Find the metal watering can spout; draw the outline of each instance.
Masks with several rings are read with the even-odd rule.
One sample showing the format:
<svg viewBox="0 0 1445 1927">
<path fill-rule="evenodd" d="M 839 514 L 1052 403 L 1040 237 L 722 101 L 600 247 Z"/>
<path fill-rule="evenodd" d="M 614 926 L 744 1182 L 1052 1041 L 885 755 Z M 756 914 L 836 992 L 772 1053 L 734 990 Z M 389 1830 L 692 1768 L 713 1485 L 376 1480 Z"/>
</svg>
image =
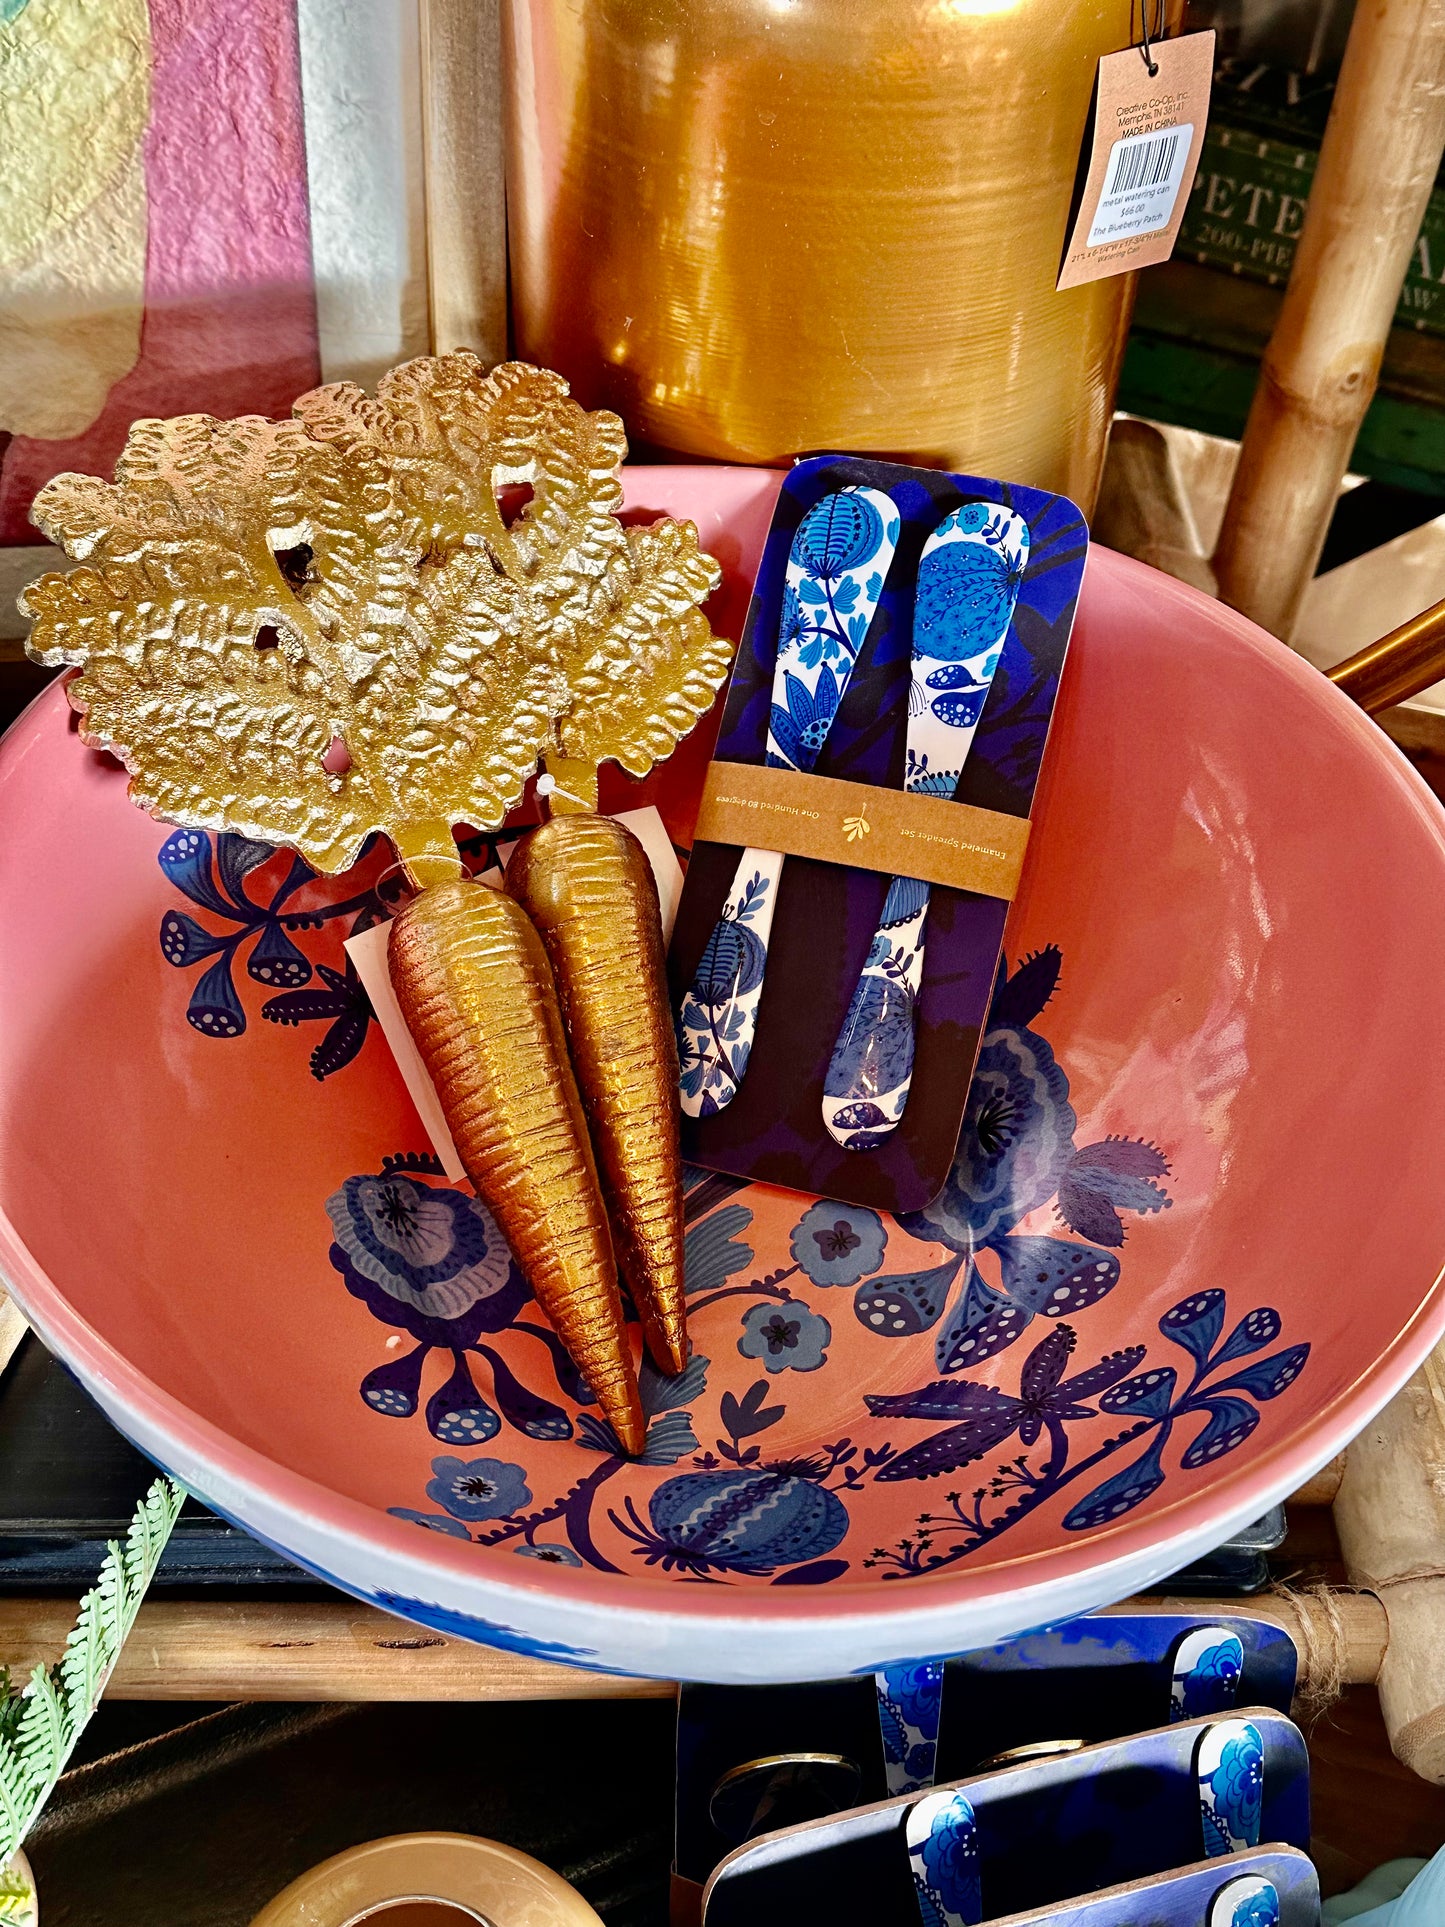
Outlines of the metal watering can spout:
<svg viewBox="0 0 1445 1927">
<path fill-rule="evenodd" d="M 1327 671 L 1328 679 L 1372 716 L 1420 692 L 1445 677 L 1445 601 L 1440 601 Z"/>
</svg>

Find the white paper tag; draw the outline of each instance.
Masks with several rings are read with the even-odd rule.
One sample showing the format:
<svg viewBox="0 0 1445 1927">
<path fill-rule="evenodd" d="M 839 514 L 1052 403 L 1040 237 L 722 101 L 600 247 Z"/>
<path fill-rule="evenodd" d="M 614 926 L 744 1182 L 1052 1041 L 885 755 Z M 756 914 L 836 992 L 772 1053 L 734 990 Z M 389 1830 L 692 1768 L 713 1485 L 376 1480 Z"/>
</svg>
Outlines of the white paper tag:
<svg viewBox="0 0 1445 1927">
<path fill-rule="evenodd" d="M 1088 248 L 1158 231 L 1168 225 L 1192 149 L 1194 124 L 1185 122 L 1155 133 L 1130 135 L 1115 141 L 1110 152 L 1104 186 L 1088 234 Z"/>
<path fill-rule="evenodd" d="M 405 1022 L 391 984 L 388 962 L 390 922 L 380 923 L 346 940 L 345 946 L 372 1004 L 376 1019 L 431 1143 L 449 1178 L 460 1181 L 466 1175 L 448 1129 L 436 1092 Z M 669 942 L 684 876 L 658 811 L 651 806 L 640 810 L 618 813 L 616 819 L 638 837 L 648 857 L 658 888 L 664 943 Z M 494 868 L 478 879 L 494 888 L 501 884 L 502 871 Z M 504 863 L 515 843 L 498 849 Z"/>
<path fill-rule="evenodd" d="M 1198 165 L 1208 113 L 1215 37 L 1211 29 L 1153 42 L 1147 59 L 1141 44 L 1103 56 L 1099 62 L 1085 176 L 1056 286 L 1062 290 L 1169 259 Z"/>
</svg>

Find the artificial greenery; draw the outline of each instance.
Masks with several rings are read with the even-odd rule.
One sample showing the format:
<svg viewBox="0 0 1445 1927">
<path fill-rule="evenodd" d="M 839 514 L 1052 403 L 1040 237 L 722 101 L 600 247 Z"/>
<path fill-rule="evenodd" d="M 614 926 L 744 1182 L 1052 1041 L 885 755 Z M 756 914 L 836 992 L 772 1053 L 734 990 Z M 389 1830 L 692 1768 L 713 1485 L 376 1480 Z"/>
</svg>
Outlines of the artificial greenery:
<svg viewBox="0 0 1445 1927">
<path fill-rule="evenodd" d="M 0 1927 L 30 1927 L 35 1918 L 35 1894 L 30 1882 L 23 1877 L 15 1867 L 0 1867 Z"/>
<path fill-rule="evenodd" d="M 185 1499 L 184 1490 L 169 1479 L 157 1479 L 131 1520 L 124 1546 L 111 1542 L 95 1588 L 85 1596 L 59 1664 L 50 1669 L 37 1665 L 23 1691 L 13 1692 L 9 1673 L 0 1668 L 0 1923 L 25 1920 L 32 1896 L 4 1871 L 26 1836 L 61 1775 L 82 1729 L 96 1708 Z"/>
</svg>

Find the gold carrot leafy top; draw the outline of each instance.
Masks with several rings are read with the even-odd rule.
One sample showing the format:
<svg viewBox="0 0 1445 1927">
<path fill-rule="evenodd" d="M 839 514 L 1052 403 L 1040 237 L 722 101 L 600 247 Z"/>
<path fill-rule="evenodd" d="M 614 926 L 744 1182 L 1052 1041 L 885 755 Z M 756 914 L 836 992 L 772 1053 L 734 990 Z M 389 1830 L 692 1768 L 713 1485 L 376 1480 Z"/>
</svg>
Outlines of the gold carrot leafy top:
<svg viewBox="0 0 1445 1927">
<path fill-rule="evenodd" d="M 563 790 L 595 805 L 597 763 L 610 758 L 636 776 L 666 755 L 711 703 L 732 655 L 698 609 L 721 575 L 686 522 L 625 529 L 617 519 L 625 435 L 616 415 L 582 410 L 559 376 L 516 362 L 485 372 L 475 355 L 462 352 L 407 362 L 380 379 L 374 399 L 347 382 L 302 395 L 289 422 L 192 416 L 135 423 L 111 484 L 76 474 L 58 476 L 36 496 L 33 519 L 81 567 L 41 578 L 21 599 L 37 661 L 83 668 L 69 690 L 89 742 L 114 752 L 130 771 L 132 799 L 163 819 L 294 847 L 323 873 L 346 868 L 371 832 L 387 833 L 407 863 L 454 857 L 450 825 L 497 826 L 543 755 Z M 528 483 L 531 497 L 508 527 L 496 492 Z"/>
</svg>

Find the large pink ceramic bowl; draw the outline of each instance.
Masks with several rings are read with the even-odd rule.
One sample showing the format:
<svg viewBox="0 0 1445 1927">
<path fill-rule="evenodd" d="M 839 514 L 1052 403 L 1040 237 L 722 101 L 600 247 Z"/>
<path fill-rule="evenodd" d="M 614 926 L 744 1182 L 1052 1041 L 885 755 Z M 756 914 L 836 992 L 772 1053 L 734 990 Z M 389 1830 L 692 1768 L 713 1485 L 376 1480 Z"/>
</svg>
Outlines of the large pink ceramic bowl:
<svg viewBox="0 0 1445 1927">
<path fill-rule="evenodd" d="M 752 1681 L 816 1677 L 965 1648 L 1126 1595 L 1226 1537 L 1326 1461 L 1400 1385 L 1445 1326 L 1445 820 L 1434 799 L 1371 723 L 1290 651 L 1189 589 L 1103 550 L 1093 555 L 1038 804 L 1036 834 L 947 1209 L 914 1234 L 869 1212 L 707 1178 L 689 1194 L 693 1367 L 680 1386 L 648 1388 L 654 1415 L 644 1462 L 614 1457 L 487 1220 L 427 1165 L 425 1137 L 343 960 L 342 933 L 373 910 L 381 858 L 330 884 L 292 877 L 287 858 L 166 831 L 129 806 L 118 769 L 82 747 L 60 690 L 42 696 L 0 749 L 0 1265 L 21 1306 L 127 1435 L 221 1511 L 336 1584 L 438 1627 L 576 1662 L 656 1675 Z M 692 516 L 728 573 L 716 619 L 736 634 L 778 480 L 767 472 L 679 467 L 631 473 L 631 506 Z M 980 1362 L 950 1375 L 946 1412 L 874 1416 L 864 1395 L 902 1398 L 935 1380 L 939 1334 L 978 1335 Z M 948 1430 L 958 1471 L 922 1481 L 916 1448 Z M 663 780 L 674 819 L 697 775 L 696 743 Z"/>
</svg>

